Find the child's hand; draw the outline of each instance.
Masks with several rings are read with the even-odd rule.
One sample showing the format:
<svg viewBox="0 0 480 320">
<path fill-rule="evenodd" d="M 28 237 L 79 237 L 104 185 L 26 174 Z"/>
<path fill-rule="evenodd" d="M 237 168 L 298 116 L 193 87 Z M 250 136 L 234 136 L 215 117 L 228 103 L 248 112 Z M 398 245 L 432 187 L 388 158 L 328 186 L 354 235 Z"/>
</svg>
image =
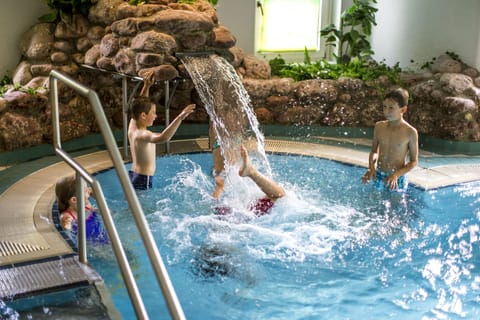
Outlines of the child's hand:
<svg viewBox="0 0 480 320">
<path fill-rule="evenodd" d="M 376 172 L 371 170 L 367 170 L 367 171 L 362 177 L 362 183 L 366 183 L 370 181 L 373 177 L 374 180 L 376 177 Z"/>
<path fill-rule="evenodd" d="M 85 191 L 86 198 L 93 197 L 94 199 L 93 189 L 91 187 L 87 187 L 85 190 Z"/>
<path fill-rule="evenodd" d="M 154 75 L 154 71 L 153 70 L 149 70 L 144 73 L 143 77 L 145 85 L 151 86 L 155 81 Z"/>
<path fill-rule="evenodd" d="M 142 73 L 144 74 L 140 75 L 142 76 L 144 84 L 140 93 L 139 96 L 148 97 L 149 97 L 149 91 L 150 87 L 154 84 L 155 80 L 154 75 L 154 71 L 152 70 L 148 70 Z"/>
<path fill-rule="evenodd" d="M 385 184 L 390 190 L 394 190 L 397 189 L 398 185 L 398 176 L 394 174 L 393 174 L 389 176 L 385 179 Z"/>
<path fill-rule="evenodd" d="M 61 215 L 60 219 L 60 223 L 63 229 L 67 230 L 71 230 L 72 226 L 72 221 L 73 221 L 72 217 L 68 214 L 65 213 Z"/>
<path fill-rule="evenodd" d="M 183 109 L 180 115 L 181 119 L 183 120 L 195 110 L 196 106 L 195 104 L 191 104 L 189 105 Z"/>
</svg>

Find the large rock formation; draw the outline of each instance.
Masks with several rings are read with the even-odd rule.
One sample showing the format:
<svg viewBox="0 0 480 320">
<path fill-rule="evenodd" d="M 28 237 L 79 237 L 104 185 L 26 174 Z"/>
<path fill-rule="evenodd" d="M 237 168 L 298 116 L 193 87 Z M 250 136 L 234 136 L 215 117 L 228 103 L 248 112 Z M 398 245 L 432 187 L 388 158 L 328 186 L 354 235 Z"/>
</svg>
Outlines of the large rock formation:
<svg viewBox="0 0 480 320">
<path fill-rule="evenodd" d="M 23 56 L 12 77 L 15 84 L 0 99 L 0 150 L 11 150 L 51 142 L 52 135 L 50 110 L 48 104 L 49 72 L 55 69 L 67 74 L 98 93 L 111 127 L 122 128 L 122 85 L 117 73 L 141 77 L 146 70 L 153 70 L 158 84 L 152 88 L 153 98 L 159 102 L 157 124 L 163 124 L 164 82 L 176 81 L 176 91 L 171 101 L 172 117 L 190 102 L 202 104 L 178 57 L 178 53 L 214 52 L 228 60 L 236 69 L 251 97 L 252 106 L 260 122 L 265 123 L 360 127 L 372 127 L 375 122 L 382 119 L 382 92 L 393 85 L 382 77 L 373 83 L 367 83 L 357 79 L 343 78 L 336 81 L 320 79 L 296 82 L 287 78 L 271 78 L 269 62 L 243 52 L 241 48 L 235 47 L 235 37 L 219 21 L 214 7 L 204 0 L 198 0 L 191 4 L 178 3 L 174 0 L 149 0 L 145 5 L 134 6 L 123 0 L 98 0 L 87 17 L 76 15 L 69 20 L 56 23 L 39 23 L 27 31 L 19 43 Z M 451 140 L 480 141 L 479 123 L 480 79 L 478 71 L 446 55 L 438 58 L 428 72 L 404 75 L 404 81 L 412 96 L 407 118 L 422 134 Z M 60 86 L 60 107 L 62 139 L 67 140 L 98 131 L 89 104 L 70 89 Z M 187 121 L 208 123 L 206 112 L 199 108 Z M 136 83 L 133 79 L 127 83 L 130 93 Z"/>
</svg>

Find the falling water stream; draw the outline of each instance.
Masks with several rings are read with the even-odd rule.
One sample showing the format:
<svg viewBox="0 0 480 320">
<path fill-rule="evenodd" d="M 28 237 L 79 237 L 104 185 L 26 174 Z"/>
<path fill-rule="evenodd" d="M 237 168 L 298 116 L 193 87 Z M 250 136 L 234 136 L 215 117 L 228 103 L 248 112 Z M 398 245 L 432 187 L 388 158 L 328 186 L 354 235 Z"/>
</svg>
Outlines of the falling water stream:
<svg viewBox="0 0 480 320">
<path fill-rule="evenodd" d="M 214 54 L 201 56 L 185 56 L 181 59 L 192 80 L 208 114 L 224 157 L 227 161 L 226 171 L 235 166 L 234 162 L 238 157 L 239 148 L 240 144 L 246 144 L 250 152 L 254 151 L 253 156 L 255 165 L 264 170 L 267 175 L 271 176 L 271 170 L 265 154 L 264 143 L 264 137 L 259 128 L 259 124 L 250 103 L 250 98 L 235 70 L 231 64 L 223 58 Z"/>
</svg>

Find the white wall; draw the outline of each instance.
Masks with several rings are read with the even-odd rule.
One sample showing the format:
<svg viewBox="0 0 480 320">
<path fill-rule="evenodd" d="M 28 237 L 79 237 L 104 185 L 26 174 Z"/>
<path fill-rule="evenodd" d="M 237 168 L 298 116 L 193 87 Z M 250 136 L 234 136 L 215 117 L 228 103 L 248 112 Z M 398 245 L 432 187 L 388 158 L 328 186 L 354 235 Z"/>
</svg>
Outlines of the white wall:
<svg viewBox="0 0 480 320">
<path fill-rule="evenodd" d="M 480 69 L 480 0 L 377 0 L 376 26 L 373 31 L 371 42 L 377 60 L 385 60 L 387 64 L 392 65 L 399 62 L 402 67 L 415 67 L 409 62 L 413 60 L 420 65 L 447 51 L 451 51 L 457 53 L 463 61 L 472 66 Z M 255 15 L 258 11 L 255 0 L 219 0 L 217 8 L 220 21 L 228 27 L 237 38 L 237 46 L 241 47 L 246 53 L 254 53 L 255 41 Z M 342 11 L 353 4 L 352 0 L 342 0 Z M 304 60 L 302 54 L 300 60 Z"/>
<path fill-rule="evenodd" d="M 220 23 L 227 27 L 237 39 L 237 43 L 236 46 L 242 48 L 246 53 L 253 54 L 255 45 L 255 13 L 257 9 L 256 6 L 257 0 L 218 0 L 218 4 L 216 8 Z"/>
<path fill-rule="evenodd" d="M 1 41 L 0 52 L 0 80 L 6 74 L 10 76 L 19 62 L 21 57 L 21 53 L 18 47 L 21 36 L 25 32 L 33 25 L 38 22 L 38 18 L 44 14 L 51 12 L 50 8 L 46 4 L 44 0 L 1 0 L 0 7 L 0 37 Z"/>
<path fill-rule="evenodd" d="M 377 6 L 376 20 L 377 24 L 372 35 L 371 43 L 375 52 L 375 60 L 386 59 L 387 64 L 391 65 L 397 62 L 403 67 L 409 67 L 411 58 L 420 65 L 447 51 L 452 51 L 459 55 L 462 60 L 472 66 L 480 68 L 480 0 L 471 0 L 379 0 Z"/>
</svg>

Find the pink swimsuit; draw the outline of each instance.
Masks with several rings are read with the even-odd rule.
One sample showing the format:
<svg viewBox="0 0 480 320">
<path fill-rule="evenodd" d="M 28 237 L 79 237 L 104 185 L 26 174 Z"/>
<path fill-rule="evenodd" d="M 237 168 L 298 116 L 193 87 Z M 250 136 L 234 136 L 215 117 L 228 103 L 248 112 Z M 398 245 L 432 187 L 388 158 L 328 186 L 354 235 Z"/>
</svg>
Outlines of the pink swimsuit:
<svg viewBox="0 0 480 320">
<path fill-rule="evenodd" d="M 271 199 L 267 198 L 264 198 L 260 199 L 256 202 L 251 204 L 248 208 L 250 210 L 254 212 L 257 217 L 259 217 L 269 213 L 274 204 L 274 203 Z M 215 208 L 215 214 L 220 215 L 227 215 L 231 213 L 231 208 L 222 206 L 220 206 Z"/>
</svg>

